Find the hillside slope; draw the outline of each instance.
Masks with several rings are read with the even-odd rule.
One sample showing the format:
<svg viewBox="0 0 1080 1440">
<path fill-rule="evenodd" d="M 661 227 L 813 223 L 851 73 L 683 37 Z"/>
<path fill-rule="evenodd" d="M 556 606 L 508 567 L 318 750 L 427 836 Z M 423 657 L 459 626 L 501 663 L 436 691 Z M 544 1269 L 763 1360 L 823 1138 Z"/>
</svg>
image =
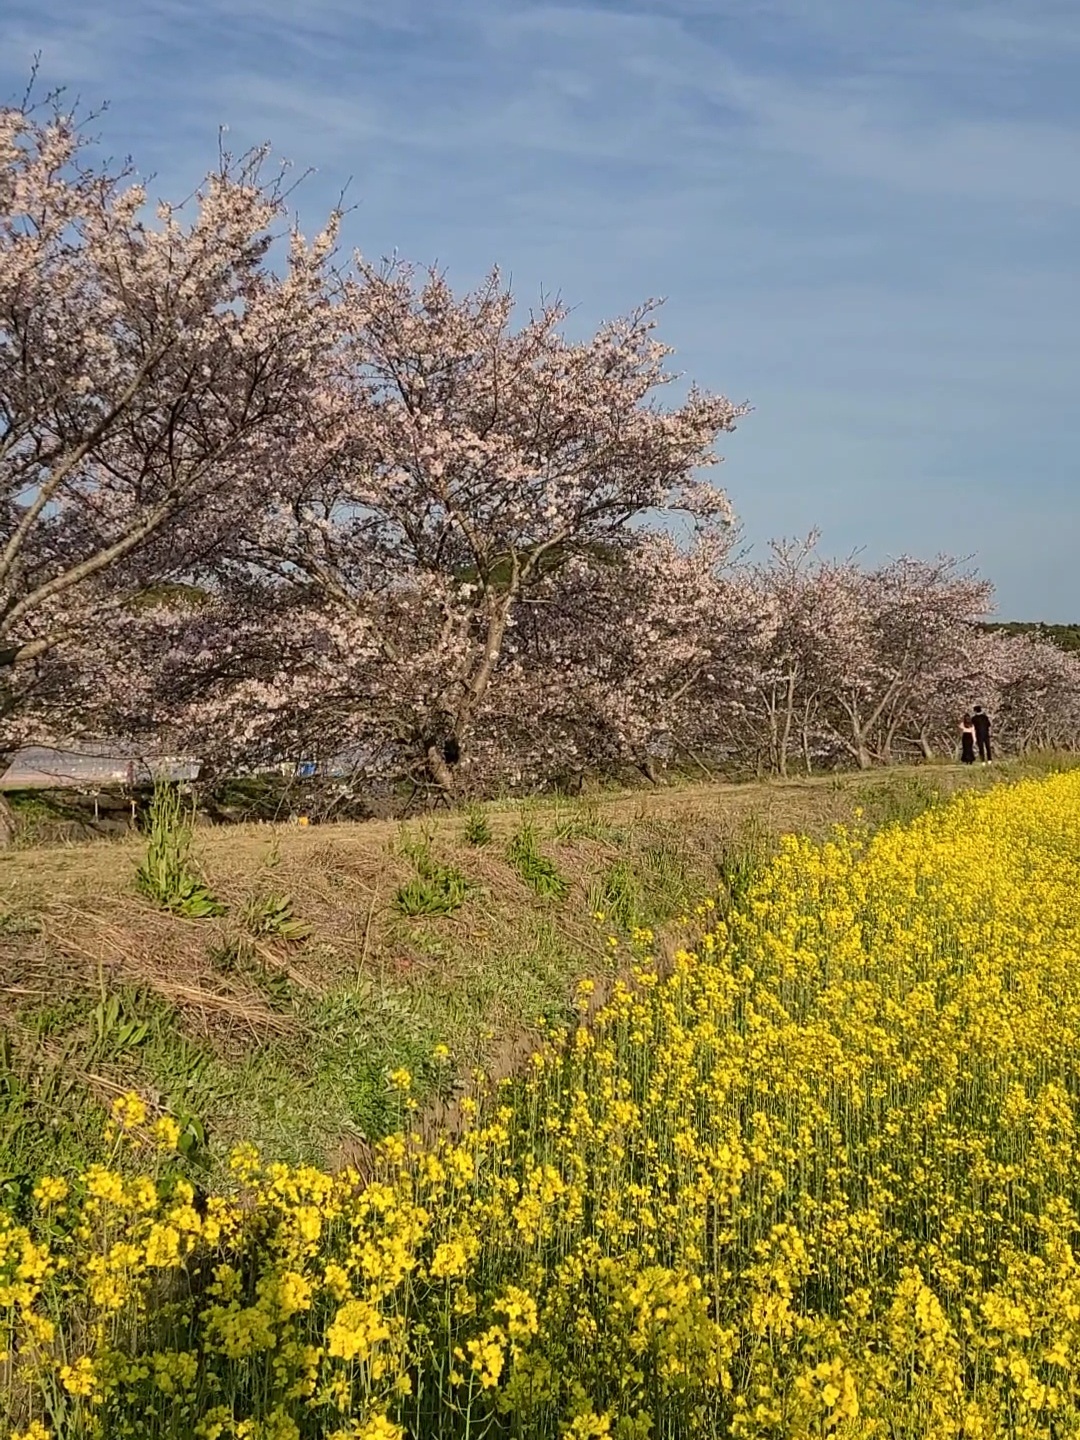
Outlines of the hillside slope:
<svg viewBox="0 0 1080 1440">
<path fill-rule="evenodd" d="M 130 1086 L 186 1125 L 192 1162 L 214 1169 L 228 1146 L 243 1138 L 282 1159 L 333 1164 L 362 1157 L 368 1142 L 402 1119 L 402 1093 L 387 1077 L 405 1069 L 417 1104 L 449 1099 L 477 1064 L 499 1073 L 514 1065 L 537 1031 L 566 1022 L 575 978 L 608 976 L 621 965 L 634 927 L 673 928 L 708 894 L 734 888 L 785 830 L 817 834 L 862 810 L 869 825 L 910 817 L 950 790 L 1038 768 L 1035 762 L 970 771 L 945 767 L 768 784 L 693 787 L 516 808 L 491 807 L 410 827 L 384 822 L 303 828 L 243 826 L 197 830 L 193 856 L 200 880 L 226 913 L 197 920 L 166 912 L 138 893 L 135 876 L 147 843 L 136 839 L 23 850 L 0 858 L 0 1184 L 20 1186 L 34 1169 L 87 1162 L 99 1153 L 104 1106 Z"/>
</svg>

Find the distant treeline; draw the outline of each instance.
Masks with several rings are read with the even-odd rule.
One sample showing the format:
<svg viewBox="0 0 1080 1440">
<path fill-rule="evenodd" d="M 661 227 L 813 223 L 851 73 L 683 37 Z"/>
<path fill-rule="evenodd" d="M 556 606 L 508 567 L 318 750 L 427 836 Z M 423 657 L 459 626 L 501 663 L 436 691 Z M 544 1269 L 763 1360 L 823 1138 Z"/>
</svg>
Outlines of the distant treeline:
<svg viewBox="0 0 1080 1440">
<path fill-rule="evenodd" d="M 1053 642 L 1065 651 L 1080 653 L 1080 623 L 1060 624 L 1051 624 L 1039 622 L 1029 622 L 1009 621 L 989 623 L 984 627 L 989 631 L 997 631 L 1012 636 L 1026 634 L 1034 634 Z"/>
</svg>

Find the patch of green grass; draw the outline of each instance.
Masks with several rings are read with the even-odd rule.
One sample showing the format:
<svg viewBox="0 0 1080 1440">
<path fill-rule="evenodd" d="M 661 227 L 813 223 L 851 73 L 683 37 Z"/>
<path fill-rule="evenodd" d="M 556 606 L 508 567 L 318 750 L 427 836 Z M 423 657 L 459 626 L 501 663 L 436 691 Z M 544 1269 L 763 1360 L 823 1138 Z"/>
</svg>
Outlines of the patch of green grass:
<svg viewBox="0 0 1080 1440">
<path fill-rule="evenodd" d="M 707 821 L 700 820 L 693 827 L 677 821 L 643 824 L 638 846 L 630 860 L 631 877 L 637 883 L 639 896 L 632 923 L 656 929 L 687 915 L 719 887 L 743 889 L 768 853 L 753 822 L 729 834 Z M 629 880 L 619 877 L 615 886 L 625 888 Z"/>
<path fill-rule="evenodd" d="M 456 868 L 433 863 L 427 873 L 418 875 L 399 887 L 395 897 L 395 906 L 405 916 L 417 916 L 449 915 L 461 908 L 468 896 L 470 887 L 464 876 Z"/>
<path fill-rule="evenodd" d="M 311 1027 L 320 1040 L 316 1064 L 319 1089 L 332 1092 L 347 1117 L 348 1126 L 366 1138 L 379 1137 L 403 1122 L 402 1094 L 387 1083 L 392 1070 L 408 1070 L 420 1095 L 428 1092 L 435 1046 L 445 1042 L 445 1029 L 424 996 L 413 991 L 359 983 L 333 991 L 315 1004 Z"/>
<path fill-rule="evenodd" d="M 122 993 L 114 991 L 102 998 L 91 1012 L 92 1036 L 89 1054 L 92 1061 L 115 1062 L 138 1050 L 149 1036 L 149 1023 L 132 1012 Z"/>
<path fill-rule="evenodd" d="M 58 1054 L 41 1052 L 30 1056 L 14 1052 L 10 1036 L 0 1029 L 0 1202 L 17 1207 L 27 1201 L 37 1177 L 44 1173 L 75 1173 L 102 1157 L 106 1110 Z"/>
<path fill-rule="evenodd" d="M 475 847 L 483 847 L 491 843 L 493 836 L 491 825 L 487 813 L 478 804 L 469 807 L 466 817 L 463 834 L 466 843 Z"/>
<path fill-rule="evenodd" d="M 56 807 L 47 792 L 32 790 L 12 790 L 5 793 L 5 802 L 10 810 L 18 819 L 28 821 L 53 819 L 56 813 Z"/>
<path fill-rule="evenodd" d="M 645 916 L 649 923 L 663 922 L 688 911 L 701 897 L 703 888 L 712 883 L 712 877 L 699 876 L 699 866 L 695 865 L 694 858 L 676 836 L 660 833 L 650 838 L 643 848 L 637 870 L 641 882 Z"/>
<path fill-rule="evenodd" d="M 563 899 L 569 891 L 568 883 L 558 870 L 554 862 L 539 851 L 535 829 L 531 821 L 524 819 L 509 843 L 506 852 L 508 862 L 529 887 L 541 898 Z"/>
<path fill-rule="evenodd" d="M 50 997 L 41 1005 L 25 1011 L 20 1018 L 35 1042 L 41 1042 L 55 1035 L 59 1035 L 85 1020 L 88 1006 L 86 996 L 75 992 Z"/>
<path fill-rule="evenodd" d="M 984 774 L 998 772 L 999 777 L 1003 774 L 1010 778 L 1026 776 L 1034 778 L 1074 769 L 1080 767 L 1080 754 L 1074 751 L 1046 750 L 1019 757 L 996 760 L 987 768 L 977 767 Z"/>
<path fill-rule="evenodd" d="M 40 918 L 34 915 L 20 914 L 8 909 L 0 909 L 0 937 L 14 937 L 41 934 L 42 924 Z"/>
<path fill-rule="evenodd" d="M 602 878 L 590 888 L 590 906 L 594 913 L 607 919 L 627 931 L 643 922 L 643 901 L 641 881 L 636 869 L 624 858 L 614 863 Z"/>
<path fill-rule="evenodd" d="M 135 1087 L 179 1122 L 181 1164 L 193 1177 L 211 1165 L 210 1149 L 200 1111 L 212 1107 L 213 1099 L 193 1086 L 195 1045 L 183 1034 L 178 1014 L 164 1002 L 137 989 L 125 988 L 105 994 L 88 990 L 24 1015 L 16 1032 L 0 1030 L 0 1194 L 19 1201 L 26 1198 L 36 1176 L 46 1172 L 71 1174 L 106 1158 L 105 1128 L 109 1100 L 123 1088 Z M 127 1158 L 122 1154 L 109 1160 L 123 1167 Z"/>
<path fill-rule="evenodd" d="M 557 841 L 570 842 L 581 839 L 588 839 L 615 843 L 620 839 L 621 831 L 602 816 L 595 805 L 585 802 L 568 802 L 559 798 L 553 805 L 552 834 Z"/>
<path fill-rule="evenodd" d="M 864 812 L 872 824 L 882 827 L 909 823 L 943 800 L 941 788 L 931 780 L 911 775 L 899 775 L 867 786 L 864 795 Z"/>
<path fill-rule="evenodd" d="M 767 864 L 772 852 L 771 838 L 759 819 L 753 817 L 722 851 L 718 857 L 717 868 L 728 905 L 738 905 L 761 870 Z"/>
<path fill-rule="evenodd" d="M 223 943 L 209 947 L 208 958 L 214 969 L 223 975 L 243 978 L 260 992 L 271 1009 L 277 1012 L 287 1012 L 293 1008 L 292 986 L 287 972 L 266 963 L 265 958 L 257 952 L 250 942 L 242 938 L 230 938 Z"/>
<path fill-rule="evenodd" d="M 20 850 L 60 840 L 68 840 L 83 835 L 95 822 L 95 798 L 73 791 L 32 789 L 5 791 L 4 800 L 16 824 L 15 844 Z M 97 813 L 117 816 L 119 807 L 105 799 Z"/>
<path fill-rule="evenodd" d="M 432 852 L 430 835 L 426 834 L 417 839 L 403 829 L 397 847 L 402 854 L 412 861 L 417 874 L 398 888 L 394 902 L 396 909 L 407 917 L 449 915 L 461 908 L 473 888 L 461 871 L 436 859 Z"/>
</svg>

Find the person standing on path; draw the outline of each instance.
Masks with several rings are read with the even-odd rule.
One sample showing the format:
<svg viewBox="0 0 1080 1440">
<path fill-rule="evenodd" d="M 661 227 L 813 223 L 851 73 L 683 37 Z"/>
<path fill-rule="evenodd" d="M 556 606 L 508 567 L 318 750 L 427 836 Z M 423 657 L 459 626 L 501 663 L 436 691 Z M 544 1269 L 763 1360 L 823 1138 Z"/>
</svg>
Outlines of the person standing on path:
<svg viewBox="0 0 1080 1440">
<path fill-rule="evenodd" d="M 965 713 L 961 726 L 961 762 L 965 764 L 972 764 L 975 760 L 975 748 L 976 732 L 973 721 L 973 717 Z"/>
<path fill-rule="evenodd" d="M 992 758 L 990 732 L 991 728 L 989 716 L 985 713 L 981 706 L 975 706 L 972 718 L 977 743 L 979 758 L 984 763 L 988 763 Z"/>
</svg>

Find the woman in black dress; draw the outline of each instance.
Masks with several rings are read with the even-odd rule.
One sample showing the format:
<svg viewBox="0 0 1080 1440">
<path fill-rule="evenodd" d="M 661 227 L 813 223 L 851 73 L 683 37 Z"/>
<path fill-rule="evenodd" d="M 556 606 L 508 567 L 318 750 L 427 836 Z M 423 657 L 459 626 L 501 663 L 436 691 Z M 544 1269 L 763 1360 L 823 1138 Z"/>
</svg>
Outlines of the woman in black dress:
<svg viewBox="0 0 1080 1440">
<path fill-rule="evenodd" d="M 962 721 L 961 730 L 961 762 L 967 764 L 973 764 L 975 760 L 975 746 L 976 734 L 971 714 L 965 714 Z"/>
</svg>

